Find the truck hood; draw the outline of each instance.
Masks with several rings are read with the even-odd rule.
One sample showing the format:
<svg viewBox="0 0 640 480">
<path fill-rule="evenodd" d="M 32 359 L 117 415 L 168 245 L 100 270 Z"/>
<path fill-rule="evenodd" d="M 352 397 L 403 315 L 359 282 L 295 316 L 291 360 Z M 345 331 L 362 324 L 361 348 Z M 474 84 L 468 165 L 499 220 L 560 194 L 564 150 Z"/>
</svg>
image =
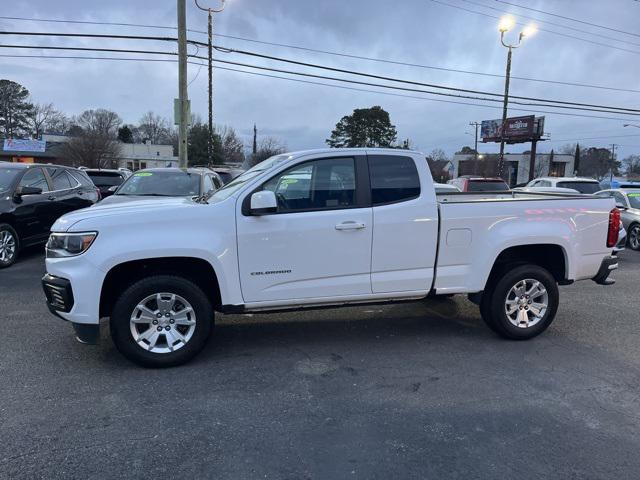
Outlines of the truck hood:
<svg viewBox="0 0 640 480">
<path fill-rule="evenodd" d="M 161 216 L 167 221 L 180 218 L 187 218 L 192 216 L 186 212 L 212 205 L 196 203 L 190 199 L 170 197 L 166 198 L 153 197 L 153 199 L 144 199 L 120 203 L 103 204 L 99 203 L 93 206 L 66 214 L 58 219 L 51 228 L 51 232 L 64 232 L 74 229 L 74 225 L 83 228 L 98 228 L 102 224 L 113 224 L 116 216 L 123 224 L 136 219 L 142 220 Z"/>
</svg>

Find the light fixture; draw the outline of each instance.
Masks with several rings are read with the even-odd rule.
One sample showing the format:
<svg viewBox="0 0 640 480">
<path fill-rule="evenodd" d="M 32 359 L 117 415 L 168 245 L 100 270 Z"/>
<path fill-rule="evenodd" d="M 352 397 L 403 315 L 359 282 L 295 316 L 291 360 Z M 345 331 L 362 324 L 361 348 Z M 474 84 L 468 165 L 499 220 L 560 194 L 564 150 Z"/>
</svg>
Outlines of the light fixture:
<svg viewBox="0 0 640 480">
<path fill-rule="evenodd" d="M 501 17 L 499 24 L 499 31 L 503 33 L 504 33 L 510 30 L 515 25 L 515 21 L 513 17 L 508 15 L 506 16 Z"/>
</svg>

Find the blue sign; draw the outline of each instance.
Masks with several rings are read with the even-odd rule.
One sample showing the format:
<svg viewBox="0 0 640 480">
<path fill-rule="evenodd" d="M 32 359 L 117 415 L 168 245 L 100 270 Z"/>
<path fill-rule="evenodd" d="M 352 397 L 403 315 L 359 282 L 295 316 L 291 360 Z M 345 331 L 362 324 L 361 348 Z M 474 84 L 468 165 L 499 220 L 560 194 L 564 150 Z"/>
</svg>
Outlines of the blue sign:
<svg viewBox="0 0 640 480">
<path fill-rule="evenodd" d="M 29 139 L 5 139 L 3 147 L 4 151 L 10 151 L 33 152 L 45 152 L 46 148 L 46 141 L 37 140 Z"/>
</svg>

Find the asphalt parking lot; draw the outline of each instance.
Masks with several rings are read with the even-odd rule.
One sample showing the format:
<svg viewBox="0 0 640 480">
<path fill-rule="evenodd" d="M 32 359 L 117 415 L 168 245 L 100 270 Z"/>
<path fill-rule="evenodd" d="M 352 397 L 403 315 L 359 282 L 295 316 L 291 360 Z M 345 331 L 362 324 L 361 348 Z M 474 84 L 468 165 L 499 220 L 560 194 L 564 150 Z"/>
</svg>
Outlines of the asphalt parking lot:
<svg viewBox="0 0 640 480">
<path fill-rule="evenodd" d="M 48 314 L 38 282 L 45 268 L 40 249 L 33 249 L 12 268 L 0 272 L 0 478 L 152 478 L 163 475 L 173 478 L 371 479 L 410 478 L 548 478 L 631 479 L 640 476 L 640 298 L 640 253 L 624 251 L 615 287 L 602 287 L 588 281 L 561 288 L 561 305 L 555 323 L 544 335 L 526 343 L 500 340 L 483 325 L 476 307 L 462 297 L 432 302 L 266 315 L 219 317 L 215 333 L 205 351 L 189 365 L 167 370 L 146 370 L 126 362 L 113 347 L 105 329 L 100 346 L 83 346 L 74 340 L 70 326 Z"/>
</svg>

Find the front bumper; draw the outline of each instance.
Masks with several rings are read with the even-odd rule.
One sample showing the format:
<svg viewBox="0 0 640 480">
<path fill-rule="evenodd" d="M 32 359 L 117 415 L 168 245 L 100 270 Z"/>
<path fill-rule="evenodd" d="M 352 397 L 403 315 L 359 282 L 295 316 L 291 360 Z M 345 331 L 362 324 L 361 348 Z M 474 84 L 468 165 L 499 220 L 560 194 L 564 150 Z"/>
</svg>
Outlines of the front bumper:
<svg viewBox="0 0 640 480">
<path fill-rule="evenodd" d="M 602 285 L 613 285 L 615 282 L 615 280 L 608 278 L 611 273 L 618 268 L 618 257 L 614 254 L 603 259 L 599 270 L 595 277 L 594 276 L 592 280 L 596 283 Z"/>
</svg>

